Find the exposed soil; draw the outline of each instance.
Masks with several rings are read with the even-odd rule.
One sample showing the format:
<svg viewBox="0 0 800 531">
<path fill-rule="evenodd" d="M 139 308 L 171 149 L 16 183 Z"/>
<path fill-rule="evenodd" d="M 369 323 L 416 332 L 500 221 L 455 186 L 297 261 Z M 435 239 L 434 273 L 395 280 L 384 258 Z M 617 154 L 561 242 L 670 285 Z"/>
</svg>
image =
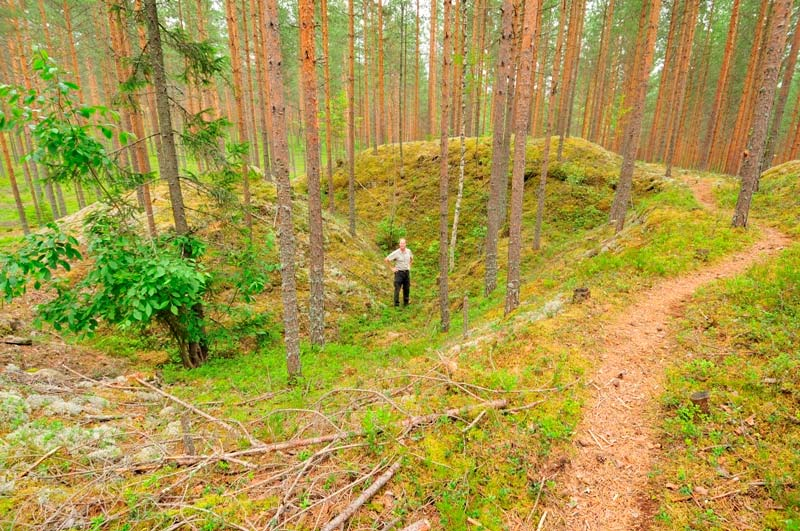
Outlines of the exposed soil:
<svg viewBox="0 0 800 531">
<path fill-rule="evenodd" d="M 698 288 L 717 279 L 731 277 L 742 273 L 750 266 L 771 257 L 790 244 L 791 239 L 774 229 L 760 227 L 763 236 L 751 247 L 704 269 L 662 282 L 640 296 L 620 314 L 604 326 L 603 347 L 598 355 L 598 366 L 589 383 L 593 391 L 574 439 L 576 454 L 557 479 L 559 495 L 552 503 L 550 525 L 570 531 L 586 530 L 621 531 L 647 528 L 655 509 L 648 495 L 648 477 L 658 452 L 658 398 L 661 394 L 665 368 L 670 362 L 670 338 L 668 334 L 670 320 L 682 315 L 686 304 Z M 716 211 L 711 181 L 692 179 L 688 183 L 701 205 Z"/>
</svg>

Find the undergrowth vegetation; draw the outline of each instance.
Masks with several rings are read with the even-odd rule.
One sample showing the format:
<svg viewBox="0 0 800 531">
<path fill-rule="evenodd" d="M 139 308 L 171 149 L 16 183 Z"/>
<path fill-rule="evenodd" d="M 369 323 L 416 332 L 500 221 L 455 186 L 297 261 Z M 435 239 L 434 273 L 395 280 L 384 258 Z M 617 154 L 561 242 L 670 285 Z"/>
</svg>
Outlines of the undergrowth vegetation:
<svg viewBox="0 0 800 531">
<path fill-rule="evenodd" d="M 219 350 L 203 366 L 189 371 L 171 362 L 159 368 L 163 389 L 245 430 L 234 435 L 206 422 L 192 428 L 198 453 L 208 454 L 252 446 L 249 436 L 269 443 L 341 431 L 362 434 L 297 482 L 293 501 L 302 515 L 288 527 L 308 530 L 342 504 L 324 500 L 378 466 L 402 458 L 403 467 L 388 487 L 392 494 L 376 498 L 359 511 L 359 521 L 409 521 L 417 514 L 433 518 L 439 528 L 461 530 L 479 524 L 490 530 L 522 525 L 540 497 L 548 495 L 554 484 L 548 480 L 569 457 L 572 436 L 588 392 L 583 377 L 594 363 L 603 321 L 639 291 L 658 281 L 702 266 L 748 244 L 756 235 L 730 229 L 726 220 L 701 208 L 684 185 L 661 179 L 658 168 L 643 166 L 637 171 L 635 209 L 626 230 L 615 236 L 606 221 L 619 161 L 616 156 L 582 140 L 570 139 L 565 146 L 565 162 L 554 167 L 549 178 L 543 252 L 524 251 L 521 308 L 506 318 L 502 316 L 502 289 L 486 299 L 480 295 L 483 273 L 480 259 L 489 164 L 489 141 L 469 139 L 468 155 L 478 149 L 468 166 L 451 303 L 455 316 L 450 334 L 439 334 L 435 319 L 435 212 L 436 142 L 408 144 L 406 181 L 398 184 L 395 217 L 390 216 L 394 146 L 381 147 L 377 158 L 368 151 L 359 155 L 358 178 L 359 237 L 350 239 L 335 216 L 326 222 L 326 288 L 331 298 L 328 342 L 324 348 L 302 347 L 304 376 L 297 386 L 289 387 L 278 325 L 277 278 L 254 290 L 246 304 L 224 305 L 236 288 L 230 276 L 237 268 L 223 265 L 213 246 L 236 240 L 226 223 L 193 212 L 201 233 L 210 243 L 204 264 L 209 273 L 218 277 L 211 314 L 222 323 L 212 340 Z M 33 509 L 31 491 L 49 486 L 64 462 L 56 456 L 43 462 L 26 479 L 10 487 L 10 505 L 0 505 L 0 520 L 11 518 L 16 503 L 40 515 L 43 507 L 64 505 L 76 491 L 93 498 L 96 529 L 148 529 L 188 519 L 209 530 L 266 521 L 283 498 L 285 483 L 267 483 L 271 470 L 299 470 L 316 455 L 317 447 L 290 449 L 277 456 L 249 457 L 244 465 L 229 460 L 187 470 L 158 460 L 181 451 L 180 424 L 170 403 L 157 395 L 145 398 L 111 387 L 93 390 L 127 413 L 113 423 L 128 437 L 115 436 L 104 449 L 107 467 L 135 467 L 137 474 L 124 474 L 113 484 L 99 480 L 83 492 L 79 478 L 65 480 Z M 387 237 L 386 217 L 391 231 L 403 229 L 415 254 L 411 307 L 399 310 L 388 307 L 391 284 L 382 267 L 378 239 Z M 158 348 L 158 341 L 106 331 L 93 340 L 94 347 L 135 357 L 138 350 Z M 6 408 L 20 426 L 50 418 L 41 408 L 19 412 L 27 391 L 20 388 Z M 401 436 L 407 419 L 463 406 L 477 406 L 469 413 L 442 417 Z M 271 218 L 274 191 L 269 184 L 256 183 L 254 193 L 262 217 Z M 301 195 L 295 213 L 304 264 L 307 222 Z M 16 454 L 6 453 L 1 470 L 8 478 L 27 466 Z M 534 192 L 526 190 L 523 236 L 532 235 Z M 568 302 L 575 287 L 590 287 L 592 297 L 583 305 Z M 463 295 L 468 295 L 469 338 L 461 338 Z M 530 142 L 529 175 L 535 176 L 540 142 Z M 80 449 L 65 451 L 88 466 L 92 459 Z M 481 405 L 500 398 L 507 400 L 506 412 Z M 202 195 L 189 194 L 189 203 L 203 209 Z M 338 212 L 344 216 L 347 196 L 337 197 Z M 256 261 L 272 264 L 271 248 Z M 501 264 L 505 262 L 506 236 L 500 240 Z M 337 174 L 337 186 L 343 191 L 343 175 Z M 307 279 L 300 277 L 301 290 L 307 290 Z"/>
<path fill-rule="evenodd" d="M 700 293 L 679 325 L 678 362 L 669 373 L 667 390 L 662 400 L 665 413 L 665 454 L 658 477 L 668 486 L 661 495 L 662 507 L 658 519 L 660 529 L 712 530 L 756 528 L 774 530 L 800 530 L 800 492 L 798 488 L 800 465 L 800 422 L 797 405 L 800 399 L 800 271 L 797 267 L 800 256 L 800 246 L 794 245 L 774 262 L 754 267 L 745 275 L 716 284 Z M 699 391 L 710 391 L 710 412 L 704 413 L 687 400 L 690 394 Z"/>
</svg>

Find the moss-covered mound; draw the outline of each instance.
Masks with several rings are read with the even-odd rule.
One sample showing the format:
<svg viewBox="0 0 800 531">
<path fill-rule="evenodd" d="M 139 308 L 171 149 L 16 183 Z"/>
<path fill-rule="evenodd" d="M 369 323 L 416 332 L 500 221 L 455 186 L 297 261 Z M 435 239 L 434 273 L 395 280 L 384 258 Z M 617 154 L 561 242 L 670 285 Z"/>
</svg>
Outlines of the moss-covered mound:
<svg viewBox="0 0 800 531">
<path fill-rule="evenodd" d="M 438 250 L 438 190 L 440 145 L 438 141 L 405 143 L 403 147 L 404 175 L 400 177 L 400 154 L 398 144 L 380 146 L 377 151 L 367 150 L 358 155 L 356 161 L 356 207 L 360 229 L 386 250 L 401 236 L 406 236 L 421 265 L 428 264 L 433 268 Z M 605 224 L 617 181 L 621 160 L 619 156 L 583 139 L 571 138 L 565 141 L 563 161 L 555 161 L 557 139 L 552 138 L 551 161 L 548 177 L 543 235 L 544 244 L 560 240 L 579 230 L 586 230 Z M 456 272 L 468 270 L 478 275 L 486 231 L 486 217 L 492 154 L 491 137 L 466 139 L 463 200 L 461 206 L 456 253 Z M 533 234 L 537 198 L 536 191 L 541 165 L 543 138 L 528 141 L 526 163 L 526 180 L 523 222 L 523 237 L 529 242 Z M 450 221 L 451 229 L 459 178 L 460 139 L 452 138 L 449 144 Z M 335 175 L 335 194 L 337 209 L 344 214 L 347 210 L 347 168 L 341 166 Z M 661 187 L 661 177 L 637 170 L 634 194 L 638 195 Z M 505 260 L 507 227 L 502 232 L 499 252 L 501 264 Z"/>
</svg>

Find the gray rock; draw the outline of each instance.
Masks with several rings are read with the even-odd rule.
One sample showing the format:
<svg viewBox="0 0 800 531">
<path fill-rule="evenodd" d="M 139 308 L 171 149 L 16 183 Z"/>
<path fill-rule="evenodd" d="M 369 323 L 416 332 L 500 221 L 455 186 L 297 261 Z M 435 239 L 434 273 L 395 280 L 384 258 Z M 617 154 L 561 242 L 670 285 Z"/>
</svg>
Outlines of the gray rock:
<svg viewBox="0 0 800 531">
<path fill-rule="evenodd" d="M 118 447 L 113 445 L 105 448 L 102 448 L 89 453 L 87 456 L 90 460 L 97 461 L 116 461 L 122 458 L 123 454 L 122 450 Z"/>
<path fill-rule="evenodd" d="M 39 409 L 48 405 L 60 399 L 56 396 L 52 395 L 40 394 L 32 394 L 27 397 L 26 400 L 31 409 Z"/>
<path fill-rule="evenodd" d="M 66 380 L 65 375 L 58 371 L 54 369 L 48 368 L 44 368 L 32 373 L 29 373 L 30 377 L 36 380 L 42 381 L 55 382 L 62 382 Z"/>
<path fill-rule="evenodd" d="M 178 420 L 169 423 L 165 429 L 164 434 L 167 439 L 172 439 L 179 438 L 182 433 L 181 422 Z"/>
<path fill-rule="evenodd" d="M 147 463 L 157 461 L 161 459 L 164 454 L 161 448 L 157 446 L 151 445 L 150 446 L 146 446 L 133 456 L 133 460 L 138 463 Z"/>
<path fill-rule="evenodd" d="M 176 407 L 172 406 L 166 406 L 161 410 L 159 411 L 158 416 L 164 418 L 173 416 L 177 414 L 178 413 L 178 409 Z"/>
<path fill-rule="evenodd" d="M 134 394 L 137 398 L 145 402 L 156 402 L 160 400 L 161 396 L 156 393 L 144 391 L 139 391 Z"/>
<path fill-rule="evenodd" d="M 73 416 L 78 415 L 83 412 L 84 408 L 79 404 L 69 401 L 69 402 L 58 399 L 45 406 L 44 412 L 51 415 L 66 415 Z"/>
</svg>

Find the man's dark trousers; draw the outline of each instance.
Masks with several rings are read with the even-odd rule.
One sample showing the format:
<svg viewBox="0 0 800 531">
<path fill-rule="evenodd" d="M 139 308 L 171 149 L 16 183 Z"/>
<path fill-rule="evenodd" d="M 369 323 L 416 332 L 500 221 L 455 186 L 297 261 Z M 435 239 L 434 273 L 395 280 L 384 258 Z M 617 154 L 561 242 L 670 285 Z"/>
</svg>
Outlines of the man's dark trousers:
<svg viewBox="0 0 800 531">
<path fill-rule="evenodd" d="M 399 306 L 399 294 L 401 286 L 403 290 L 403 306 L 407 306 L 409 302 L 410 282 L 410 271 L 406 270 L 396 270 L 394 277 L 394 305 L 395 307 Z"/>
</svg>

